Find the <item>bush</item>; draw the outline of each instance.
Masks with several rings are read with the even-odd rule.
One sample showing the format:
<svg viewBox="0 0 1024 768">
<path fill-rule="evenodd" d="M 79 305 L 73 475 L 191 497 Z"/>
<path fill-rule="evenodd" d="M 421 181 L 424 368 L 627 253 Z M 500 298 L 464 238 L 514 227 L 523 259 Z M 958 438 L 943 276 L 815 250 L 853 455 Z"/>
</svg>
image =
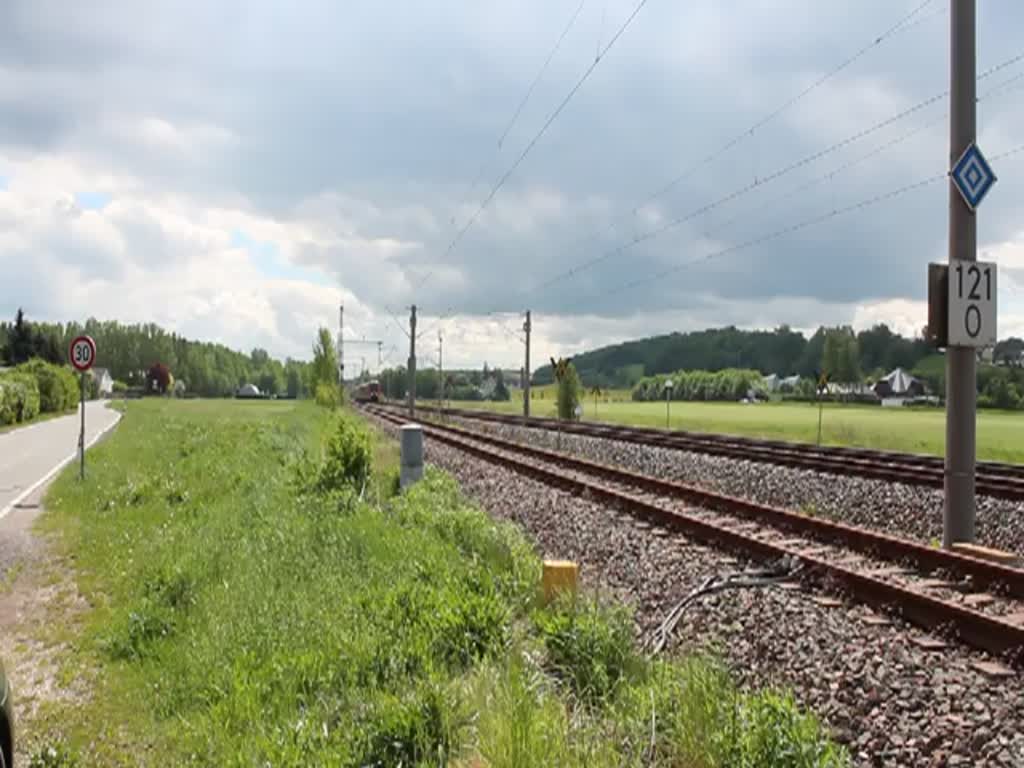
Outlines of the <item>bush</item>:
<svg viewBox="0 0 1024 768">
<path fill-rule="evenodd" d="M 582 395 L 582 384 L 574 365 L 570 362 L 566 367 L 566 371 L 557 386 L 557 414 L 560 419 L 571 420 L 576 419 L 575 410 L 580 402 Z"/>
<path fill-rule="evenodd" d="M 670 396 L 673 401 L 738 401 L 748 396 L 750 392 L 759 393 L 762 389 L 763 377 L 759 371 L 742 369 L 724 369 L 719 371 L 691 370 L 678 371 L 672 374 L 645 377 L 633 388 L 632 397 L 633 401 L 656 401 L 665 399 L 665 384 L 669 379 L 674 383 Z"/>
<path fill-rule="evenodd" d="M 324 460 L 319 469 L 315 484 L 316 490 L 323 492 L 335 491 L 347 487 L 359 489 L 370 475 L 372 459 L 372 451 L 369 433 L 352 419 L 342 416 L 338 421 L 326 447 Z"/>
<path fill-rule="evenodd" d="M 40 411 L 40 399 L 38 385 L 36 378 L 29 374 L 21 372 L 9 372 L 0 377 L 0 425 L 7 425 L 29 421 L 37 416 Z"/>
<path fill-rule="evenodd" d="M 556 675 L 565 681 L 576 696 L 586 703 L 598 703 L 609 698 L 615 691 L 631 666 L 637 662 L 632 649 L 632 625 L 626 610 L 603 607 L 595 601 L 585 600 L 575 603 L 560 602 L 553 610 L 539 612 L 535 618 L 535 625 L 543 637 L 549 664 Z"/>
<path fill-rule="evenodd" d="M 340 404 L 340 394 L 336 385 L 324 383 L 321 383 L 316 386 L 315 395 L 315 402 L 319 405 L 331 409 L 337 408 Z"/>
<path fill-rule="evenodd" d="M 39 410 L 44 413 L 58 413 L 77 406 L 79 386 L 74 373 L 66 367 L 54 365 L 40 359 L 34 359 L 17 367 L 17 371 L 29 374 L 35 377 L 39 394 Z"/>
<path fill-rule="evenodd" d="M 29 761 L 28 768 L 76 768 L 80 765 L 77 755 L 62 741 L 39 748 Z"/>
</svg>

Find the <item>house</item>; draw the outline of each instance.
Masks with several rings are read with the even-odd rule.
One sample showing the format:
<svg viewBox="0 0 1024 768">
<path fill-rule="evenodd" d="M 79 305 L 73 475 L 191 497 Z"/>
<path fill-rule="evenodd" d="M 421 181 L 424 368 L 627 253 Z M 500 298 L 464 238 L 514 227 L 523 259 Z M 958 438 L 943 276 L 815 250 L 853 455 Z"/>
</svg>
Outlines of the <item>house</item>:
<svg viewBox="0 0 1024 768">
<path fill-rule="evenodd" d="M 248 398 L 259 398 L 262 396 L 258 387 L 251 383 L 246 383 L 237 389 L 236 397 L 241 399 Z"/>
<path fill-rule="evenodd" d="M 113 379 L 108 369 L 105 368 L 93 367 L 90 372 L 97 385 L 97 392 L 100 397 L 107 397 L 111 395 L 113 391 Z"/>
<path fill-rule="evenodd" d="M 773 392 L 777 391 L 780 385 L 780 377 L 776 374 L 771 374 L 763 377 L 762 382 L 763 389 L 767 392 Z"/>
<path fill-rule="evenodd" d="M 888 400 L 899 400 L 923 396 L 925 392 L 923 383 L 900 368 L 897 368 L 882 378 L 874 385 L 873 390 L 878 397 L 884 402 Z"/>
<path fill-rule="evenodd" d="M 781 391 L 788 392 L 795 391 L 799 385 L 801 377 L 798 375 L 793 375 L 780 379 L 778 383 L 778 387 Z"/>
</svg>

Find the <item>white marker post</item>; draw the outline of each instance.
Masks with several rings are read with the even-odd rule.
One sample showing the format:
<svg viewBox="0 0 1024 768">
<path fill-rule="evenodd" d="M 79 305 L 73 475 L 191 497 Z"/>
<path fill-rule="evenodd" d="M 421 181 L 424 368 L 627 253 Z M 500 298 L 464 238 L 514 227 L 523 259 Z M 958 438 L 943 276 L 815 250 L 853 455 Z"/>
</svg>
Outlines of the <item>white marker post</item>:
<svg viewBox="0 0 1024 768">
<path fill-rule="evenodd" d="M 80 464 L 80 480 L 84 480 L 85 474 L 85 418 L 86 396 L 86 376 L 95 363 L 96 353 L 96 345 L 93 339 L 88 336 L 82 335 L 75 338 L 70 345 L 69 356 L 72 367 L 79 372 L 81 389 L 80 398 L 81 425 L 78 445 Z"/>
</svg>

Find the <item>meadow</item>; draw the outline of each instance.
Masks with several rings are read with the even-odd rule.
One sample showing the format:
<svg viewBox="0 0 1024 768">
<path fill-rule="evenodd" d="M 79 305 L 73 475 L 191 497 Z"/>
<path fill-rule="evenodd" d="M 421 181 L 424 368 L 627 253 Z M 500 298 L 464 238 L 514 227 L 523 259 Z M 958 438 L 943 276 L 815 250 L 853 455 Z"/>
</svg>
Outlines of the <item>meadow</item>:
<svg viewBox="0 0 1024 768">
<path fill-rule="evenodd" d="M 172 401 L 156 399 L 130 403 L 119 429 L 91 452 L 86 482 L 66 471 L 49 492 L 41 526 L 70 567 L 82 599 L 73 615 L 46 623 L 39 641 L 58 647 L 61 684 L 87 693 L 49 703 L 19 730 L 33 744 L 33 768 L 88 766 L 492 766 L 845 766 L 849 759 L 785 691 L 740 691 L 725 668 L 708 655 L 653 660 L 638 651 L 628 610 L 583 596 L 544 607 L 537 596 L 541 563 L 517 528 L 495 522 L 461 495 L 453 479 L 435 470 L 407 492 L 398 493 L 395 444 L 347 412 L 331 412 L 305 402 Z"/>
<path fill-rule="evenodd" d="M 944 455 L 945 442 L 945 411 L 937 408 L 884 408 L 877 406 L 824 404 L 822 418 L 822 444 Z M 718 433 L 813 443 L 817 440 L 818 406 L 811 403 L 774 402 L 753 404 L 673 401 L 668 408 L 670 429 Z M 1024 463 L 1024 412 L 979 410 L 977 417 L 977 447 L 979 459 Z M 583 402 L 583 420 L 662 428 L 666 427 L 666 403 L 632 402 L 627 391 L 614 391 L 600 398 L 588 394 Z M 554 415 L 554 390 L 550 387 L 537 388 L 531 403 L 531 415 L 546 417 Z M 450 402 L 451 407 L 482 408 L 508 413 L 522 413 L 522 401 L 519 397 L 504 403 Z"/>
</svg>

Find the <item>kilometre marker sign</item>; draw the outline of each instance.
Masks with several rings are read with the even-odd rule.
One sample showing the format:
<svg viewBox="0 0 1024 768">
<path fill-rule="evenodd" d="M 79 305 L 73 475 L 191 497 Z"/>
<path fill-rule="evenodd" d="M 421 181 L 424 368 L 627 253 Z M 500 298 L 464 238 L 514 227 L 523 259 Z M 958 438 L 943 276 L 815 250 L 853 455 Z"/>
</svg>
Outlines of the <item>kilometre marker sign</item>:
<svg viewBox="0 0 1024 768">
<path fill-rule="evenodd" d="M 997 293 L 997 271 L 995 263 L 960 260 L 952 260 L 949 264 L 948 293 L 948 345 L 952 346 L 981 348 L 995 345 L 997 338 L 996 313 Z"/>
</svg>

